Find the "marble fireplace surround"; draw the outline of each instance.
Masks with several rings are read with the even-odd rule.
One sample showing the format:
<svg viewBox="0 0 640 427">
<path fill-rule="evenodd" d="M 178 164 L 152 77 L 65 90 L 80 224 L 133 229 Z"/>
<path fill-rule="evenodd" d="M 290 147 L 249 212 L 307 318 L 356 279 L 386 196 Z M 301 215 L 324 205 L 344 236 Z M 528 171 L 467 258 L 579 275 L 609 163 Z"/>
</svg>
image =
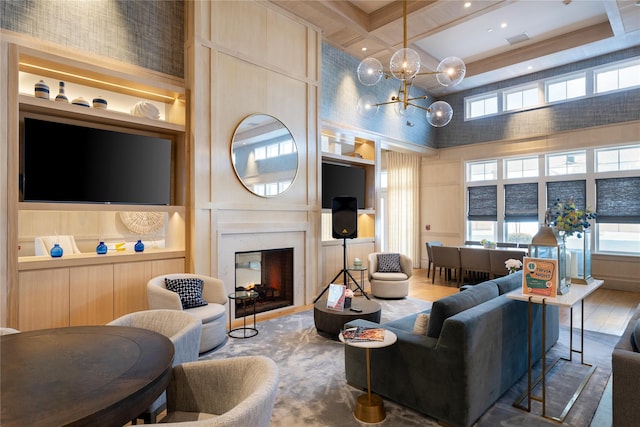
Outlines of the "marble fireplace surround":
<svg viewBox="0 0 640 427">
<path fill-rule="evenodd" d="M 305 288 L 305 278 L 307 274 L 305 267 L 305 244 L 306 230 L 289 230 L 267 231 L 263 232 L 254 230 L 237 231 L 239 230 L 219 231 L 218 236 L 218 242 L 219 278 L 223 281 L 227 293 L 233 292 L 235 285 L 235 252 L 259 251 L 272 249 L 293 248 L 293 290 L 294 296 L 293 307 L 303 306 L 305 302 L 305 295 L 313 292 Z M 231 316 L 235 319 L 235 304 L 229 304 L 227 309 L 231 311 Z M 270 312 L 278 312 L 277 309 Z"/>
</svg>

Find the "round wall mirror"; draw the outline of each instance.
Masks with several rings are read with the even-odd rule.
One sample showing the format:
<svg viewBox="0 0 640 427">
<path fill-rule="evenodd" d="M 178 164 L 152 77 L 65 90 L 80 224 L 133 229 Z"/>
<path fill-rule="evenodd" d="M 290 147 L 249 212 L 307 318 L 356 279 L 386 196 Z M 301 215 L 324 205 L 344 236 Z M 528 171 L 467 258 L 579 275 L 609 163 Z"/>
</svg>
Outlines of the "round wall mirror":
<svg viewBox="0 0 640 427">
<path fill-rule="evenodd" d="M 298 153 L 296 143 L 289 129 L 280 121 L 273 116 L 261 114 L 253 114 L 243 119 L 236 128 L 231 142 L 231 159 L 236 174 L 241 182 L 250 192 L 263 197 L 272 197 L 282 194 L 292 185 L 298 170 Z"/>
</svg>

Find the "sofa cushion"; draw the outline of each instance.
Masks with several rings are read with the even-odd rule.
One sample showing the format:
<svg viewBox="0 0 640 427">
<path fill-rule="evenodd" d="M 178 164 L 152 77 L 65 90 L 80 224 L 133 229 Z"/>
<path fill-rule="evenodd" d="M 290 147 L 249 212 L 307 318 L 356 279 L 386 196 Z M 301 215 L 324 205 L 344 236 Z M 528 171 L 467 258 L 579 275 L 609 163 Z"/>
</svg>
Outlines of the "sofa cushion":
<svg viewBox="0 0 640 427">
<path fill-rule="evenodd" d="M 196 278 L 187 277 L 174 279 L 165 278 L 165 285 L 167 289 L 177 293 L 179 295 L 183 309 L 188 309 L 208 305 L 207 301 L 202 298 L 203 280 Z"/>
<path fill-rule="evenodd" d="M 383 273 L 397 273 L 401 272 L 400 255 L 399 253 L 382 253 L 377 255 L 377 271 Z"/>
<path fill-rule="evenodd" d="M 371 275 L 371 279 L 373 280 L 390 281 L 405 281 L 409 278 L 408 277 L 405 273 L 400 272 L 392 273 L 386 273 L 376 272 Z"/>
<path fill-rule="evenodd" d="M 639 352 L 640 336 L 640 319 L 637 319 L 635 323 L 634 328 L 630 337 L 632 347 L 634 352 Z"/>
<path fill-rule="evenodd" d="M 498 286 L 500 296 L 513 290 L 521 288 L 522 284 L 522 270 L 518 271 L 518 272 L 511 274 L 496 279 L 490 280 Z"/>
<path fill-rule="evenodd" d="M 413 332 L 414 333 L 420 335 L 426 335 L 429 319 L 429 314 L 425 313 L 421 313 L 417 315 L 414 325 Z"/>
<path fill-rule="evenodd" d="M 427 334 L 428 337 L 438 338 L 446 319 L 456 314 L 487 301 L 498 296 L 498 288 L 495 283 L 485 282 L 467 289 L 463 292 L 456 293 L 436 301 L 433 304 L 430 316 Z"/>
</svg>

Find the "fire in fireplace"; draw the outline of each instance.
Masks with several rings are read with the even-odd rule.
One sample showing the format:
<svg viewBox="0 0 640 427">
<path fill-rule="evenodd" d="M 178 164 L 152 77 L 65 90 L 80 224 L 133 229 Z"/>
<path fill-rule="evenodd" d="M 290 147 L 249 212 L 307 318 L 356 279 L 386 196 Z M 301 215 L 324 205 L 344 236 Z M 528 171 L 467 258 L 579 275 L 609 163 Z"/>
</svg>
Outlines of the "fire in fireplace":
<svg viewBox="0 0 640 427">
<path fill-rule="evenodd" d="M 246 290 L 252 290 L 258 292 L 258 299 L 249 303 L 236 300 L 235 317 L 239 318 L 252 313 L 254 308 L 251 304 L 255 304 L 256 313 L 264 312 L 293 305 L 293 248 L 274 249 L 245 252 L 235 252 L 235 287 L 237 291 Z"/>
</svg>

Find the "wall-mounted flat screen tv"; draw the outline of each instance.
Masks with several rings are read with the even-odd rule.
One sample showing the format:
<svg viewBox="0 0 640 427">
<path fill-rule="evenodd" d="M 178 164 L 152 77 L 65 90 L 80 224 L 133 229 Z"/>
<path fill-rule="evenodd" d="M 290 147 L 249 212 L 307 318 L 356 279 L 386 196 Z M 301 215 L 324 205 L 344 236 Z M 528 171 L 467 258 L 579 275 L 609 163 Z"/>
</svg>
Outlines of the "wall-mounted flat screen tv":
<svg viewBox="0 0 640 427">
<path fill-rule="evenodd" d="M 322 209 L 332 209 L 332 198 L 342 196 L 355 197 L 357 200 L 358 209 L 365 209 L 365 195 L 366 191 L 365 178 L 365 169 L 357 166 L 347 166 L 329 163 L 322 163 Z"/>
<path fill-rule="evenodd" d="M 22 201 L 29 202 L 80 203 L 160 205 L 171 205 L 172 183 L 171 174 L 173 141 L 170 137 L 103 129 L 35 118 L 25 116 L 22 130 L 20 178 Z"/>
</svg>

